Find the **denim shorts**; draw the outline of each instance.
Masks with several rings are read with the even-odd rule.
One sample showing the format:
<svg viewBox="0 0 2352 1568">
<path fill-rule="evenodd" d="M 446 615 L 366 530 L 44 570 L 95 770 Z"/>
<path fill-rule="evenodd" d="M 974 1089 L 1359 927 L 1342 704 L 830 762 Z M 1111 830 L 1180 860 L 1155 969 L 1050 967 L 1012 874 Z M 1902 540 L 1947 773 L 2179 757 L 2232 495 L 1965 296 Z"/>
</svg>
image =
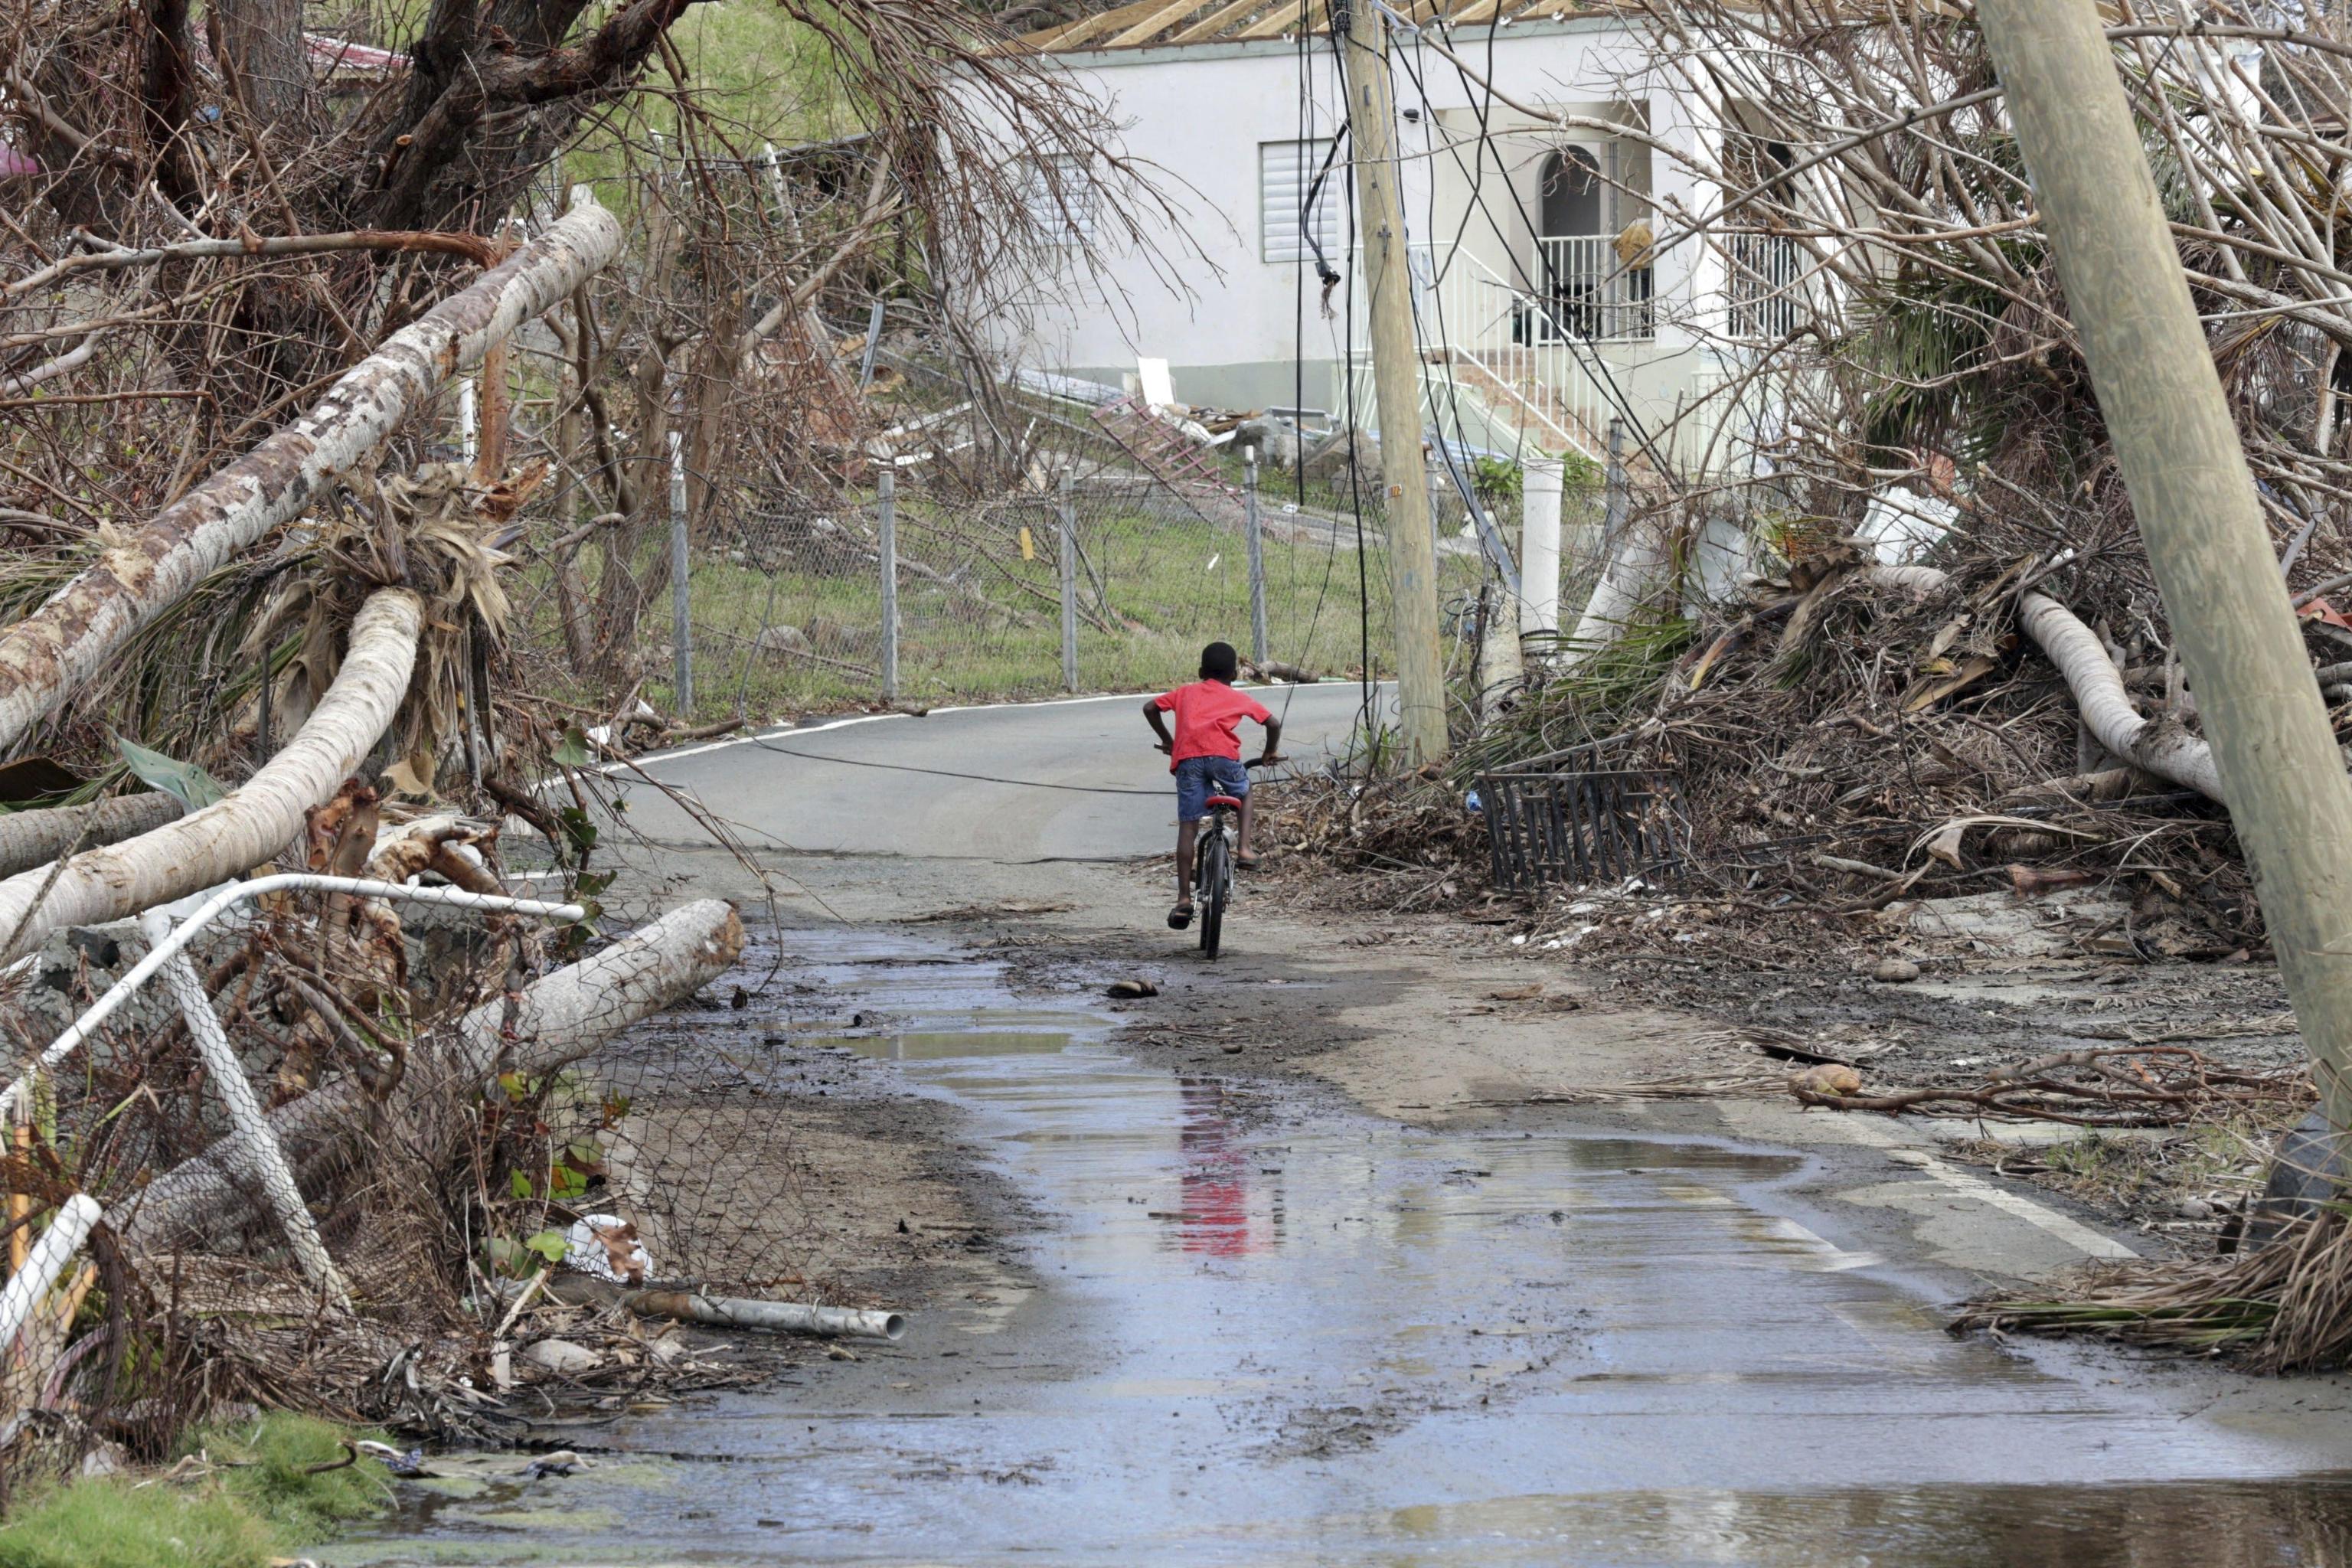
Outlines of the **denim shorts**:
<svg viewBox="0 0 2352 1568">
<path fill-rule="evenodd" d="M 1185 759 L 1175 766 L 1180 822 L 1194 822 L 1207 816 L 1207 798 L 1213 793 L 1242 798 L 1249 794 L 1250 779 L 1241 762 L 1224 757 L 1199 756 Z"/>
</svg>

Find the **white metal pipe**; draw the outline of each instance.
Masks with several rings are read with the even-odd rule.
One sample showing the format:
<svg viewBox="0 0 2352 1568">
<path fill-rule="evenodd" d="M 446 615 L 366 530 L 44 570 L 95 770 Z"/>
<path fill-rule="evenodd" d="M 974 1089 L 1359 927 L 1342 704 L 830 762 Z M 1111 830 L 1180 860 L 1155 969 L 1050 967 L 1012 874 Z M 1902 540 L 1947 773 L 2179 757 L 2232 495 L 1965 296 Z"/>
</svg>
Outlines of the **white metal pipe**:
<svg viewBox="0 0 2352 1568">
<path fill-rule="evenodd" d="M 1556 635 L 1559 626 L 1560 553 L 1564 464 L 1559 458 L 1529 457 L 1523 460 L 1522 595 L 1520 605 L 1520 628 L 1523 636 Z"/>
<path fill-rule="evenodd" d="M 753 1328 L 820 1336 L 872 1338 L 895 1342 L 903 1337 L 907 1321 L 902 1314 L 882 1310 L 866 1310 L 710 1296 L 687 1290 L 650 1289 L 632 1293 L 625 1300 L 632 1311 L 641 1316 L 666 1317 L 720 1327 Z"/>
<path fill-rule="evenodd" d="M 50 1068 L 94 1034 L 205 927 L 234 906 L 274 892 L 297 889 L 337 892 L 365 898 L 446 905 L 493 912 L 516 913 L 564 921 L 577 921 L 587 918 L 583 906 L 478 893 L 449 886 L 417 886 L 304 872 L 277 873 L 236 883 L 216 892 L 142 959 L 45 1049 L 33 1068 L 0 1091 L 0 1118 L 8 1114 L 26 1088 L 30 1072 Z"/>
<path fill-rule="evenodd" d="M 11 1278 L 0 1294 L 0 1353 L 5 1353 L 28 1321 L 36 1305 L 47 1295 L 103 1213 L 99 1203 L 86 1194 L 77 1194 L 68 1199 L 42 1236 L 32 1244 L 26 1264 Z"/>
<path fill-rule="evenodd" d="M 236 1139 L 224 1162 L 253 1171 L 307 1279 L 346 1314 L 353 1310 L 348 1287 L 323 1244 L 283 1151 L 268 1122 L 194 966 L 184 951 L 175 951 L 163 967 L 165 980 L 182 1011 L 206 1070 L 226 1106 Z M 152 948 L 161 948 L 173 933 L 171 919 L 158 910 L 142 915 L 140 924 Z"/>
</svg>

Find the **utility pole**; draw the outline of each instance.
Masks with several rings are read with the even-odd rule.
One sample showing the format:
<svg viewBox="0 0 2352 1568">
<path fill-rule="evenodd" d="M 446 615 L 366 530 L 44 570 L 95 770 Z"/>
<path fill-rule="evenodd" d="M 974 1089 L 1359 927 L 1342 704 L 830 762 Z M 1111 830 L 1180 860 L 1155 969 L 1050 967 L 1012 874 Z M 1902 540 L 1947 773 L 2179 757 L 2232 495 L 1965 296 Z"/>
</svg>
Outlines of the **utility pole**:
<svg viewBox="0 0 2352 1568">
<path fill-rule="evenodd" d="M 2105 421 L 2215 757 L 2234 827 L 2253 870 L 2267 928 L 2338 1142 L 2352 1126 L 2352 1089 L 2344 1073 L 2352 1054 L 2352 793 L 2259 509 L 2255 489 L 2093 0 L 1979 0 L 1978 16 L 2000 74 Z"/>
<path fill-rule="evenodd" d="M 1401 733 L 1409 767 L 1440 760 L 1448 751 L 1446 702 L 1440 654 L 1433 525 L 1422 446 L 1421 368 L 1413 321 L 1399 162 L 1395 154 L 1393 92 L 1384 32 L 1376 0 L 1329 0 L 1333 33 L 1340 38 L 1350 152 L 1358 189 L 1385 500 L 1385 534 L 1391 563 Z"/>
</svg>

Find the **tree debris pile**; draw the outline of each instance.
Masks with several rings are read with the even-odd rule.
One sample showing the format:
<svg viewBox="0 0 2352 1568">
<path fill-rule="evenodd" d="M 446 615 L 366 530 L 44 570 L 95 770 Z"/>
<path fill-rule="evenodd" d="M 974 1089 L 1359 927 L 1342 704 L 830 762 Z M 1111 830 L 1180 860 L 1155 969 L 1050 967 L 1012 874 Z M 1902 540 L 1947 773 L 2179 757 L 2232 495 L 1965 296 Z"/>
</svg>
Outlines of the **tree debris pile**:
<svg viewBox="0 0 2352 1568">
<path fill-rule="evenodd" d="M 2176 1260 L 2092 1267 L 2070 1281 L 2065 1294 L 2044 1300 L 1987 1297 L 1970 1304 L 1953 1323 L 1952 1330 L 2091 1335 L 2193 1353 L 2231 1355 L 2255 1371 L 2281 1373 L 2336 1368 L 2352 1358 L 2352 1226 L 2339 1206 L 2331 1203 L 2293 1220 L 2271 1244 L 2192 1263 Z"/>
<path fill-rule="evenodd" d="M 741 929 L 724 904 L 690 905 L 614 943 L 513 915 L 481 916 L 339 894 L 273 896 L 196 945 L 196 974 L 301 1194 L 300 1219 L 324 1247 L 323 1271 L 304 1251 L 184 1015 L 157 988 L 90 1041 L 70 1069 L 39 1073 L 4 1173 L 13 1246 L 37 1243 L 70 1199 L 103 1208 L 89 1250 L 37 1297 L 0 1429 L 9 1474 L 70 1465 L 99 1443 L 152 1460 L 226 1402 L 304 1410 L 435 1438 L 491 1440 L 554 1408 L 598 1409 L 756 1379 L 782 1351 L 664 1320 L 658 1285 L 743 1299 L 829 1301 L 827 1232 L 798 1195 L 799 1161 L 758 1064 L 712 1045 L 709 1019 L 642 1021 L 679 984 L 717 979 L 740 952 Z M 494 832 L 446 817 L 382 826 L 370 792 L 353 787 L 312 816 L 317 863 L 331 867 L 339 845 L 386 841 L 362 869 L 394 880 L 412 863 L 455 888 L 503 888 Z M 76 931 L 53 940 L 0 1006 L 18 1039 L 38 1043 L 140 960 L 144 943 L 130 931 Z"/>
</svg>

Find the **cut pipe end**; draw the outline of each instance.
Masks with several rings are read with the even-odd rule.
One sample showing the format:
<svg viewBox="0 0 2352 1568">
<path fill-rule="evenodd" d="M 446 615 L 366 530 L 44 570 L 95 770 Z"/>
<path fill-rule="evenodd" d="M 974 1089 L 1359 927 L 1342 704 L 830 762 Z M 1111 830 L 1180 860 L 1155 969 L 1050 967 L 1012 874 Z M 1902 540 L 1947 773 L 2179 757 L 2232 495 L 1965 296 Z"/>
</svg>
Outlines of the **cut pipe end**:
<svg viewBox="0 0 2352 1568">
<path fill-rule="evenodd" d="M 903 1339 L 906 1330 L 906 1319 L 902 1314 L 891 1312 L 883 1315 L 880 1326 L 880 1336 L 887 1341 L 894 1342 Z"/>
</svg>

